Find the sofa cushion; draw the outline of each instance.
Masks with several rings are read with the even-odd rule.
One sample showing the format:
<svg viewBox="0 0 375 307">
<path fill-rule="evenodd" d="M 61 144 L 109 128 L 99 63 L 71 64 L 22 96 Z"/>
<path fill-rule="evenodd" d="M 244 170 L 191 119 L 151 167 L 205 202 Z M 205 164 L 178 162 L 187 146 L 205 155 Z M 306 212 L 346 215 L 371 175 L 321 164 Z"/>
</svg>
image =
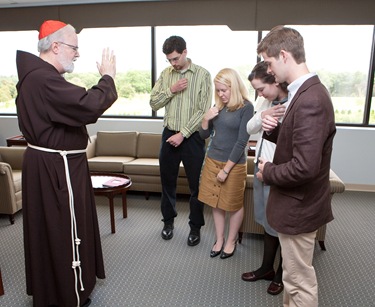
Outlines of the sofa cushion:
<svg viewBox="0 0 375 307">
<path fill-rule="evenodd" d="M 130 176 L 130 178 L 132 174 L 136 174 L 156 176 L 160 176 L 159 160 L 154 158 L 139 158 L 141 159 L 136 159 L 127 163 L 123 164 L 123 169 L 125 174 Z"/>
<path fill-rule="evenodd" d="M 255 162 L 255 157 L 253 156 L 248 156 L 247 159 L 247 174 L 252 175 L 254 174 L 255 165 L 254 160 Z"/>
<path fill-rule="evenodd" d="M 253 187 L 254 175 L 252 175 L 248 174 L 246 177 L 246 183 L 245 187 L 249 189 L 253 189 Z"/>
<path fill-rule="evenodd" d="M 132 174 L 154 176 L 160 176 L 160 174 L 159 159 L 155 158 L 139 158 L 141 159 L 136 159 L 127 163 L 125 163 L 123 167 L 124 171 L 125 174 L 130 176 L 130 178 Z M 180 165 L 179 173 L 179 177 L 186 177 L 186 173 L 182 163 Z"/>
<path fill-rule="evenodd" d="M 129 131 L 122 132 L 102 131 L 97 132 L 96 149 L 96 156 L 112 156 L 135 157 L 136 155 L 137 132 L 127 132 Z"/>
<path fill-rule="evenodd" d="M 98 156 L 100 157 L 95 157 L 88 159 L 88 163 L 90 172 L 123 172 L 124 170 L 124 166 L 123 168 L 124 163 L 127 163 L 135 159 L 133 158 L 135 157 L 119 156 Z"/>
<path fill-rule="evenodd" d="M 159 156 L 160 147 L 161 139 L 161 134 L 149 133 L 142 133 L 142 132 L 138 134 L 137 149 L 137 158 L 158 158 Z"/>
</svg>

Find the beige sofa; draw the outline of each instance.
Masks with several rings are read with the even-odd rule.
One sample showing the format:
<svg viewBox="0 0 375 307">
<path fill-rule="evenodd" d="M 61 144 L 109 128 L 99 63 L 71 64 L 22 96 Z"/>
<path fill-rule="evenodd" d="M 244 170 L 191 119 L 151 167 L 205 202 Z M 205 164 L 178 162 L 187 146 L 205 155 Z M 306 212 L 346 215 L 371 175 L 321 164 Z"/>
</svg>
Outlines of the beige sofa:
<svg viewBox="0 0 375 307">
<path fill-rule="evenodd" d="M 114 132 L 102 131 L 91 137 L 91 143 L 88 144 L 87 154 L 90 171 L 101 172 L 120 172 L 130 176 L 133 182 L 131 190 L 147 192 L 161 192 L 161 186 L 158 157 L 161 139 L 161 134 L 130 132 L 125 131 L 121 132 Z M 243 233 L 263 234 L 263 227 L 254 221 L 253 206 L 254 208 L 253 199 L 254 157 L 247 157 L 248 167 L 244 202 L 245 212 L 245 217 L 241 228 L 239 241 L 241 241 Z M 342 193 L 345 189 L 345 185 L 335 173 L 331 171 L 330 175 L 331 197 L 335 193 Z M 185 194 L 189 194 L 188 182 L 182 165 L 181 164 L 178 180 L 177 193 Z M 325 246 L 324 242 L 326 233 L 326 224 L 318 230 L 317 239 L 322 249 L 325 250 Z"/>
<path fill-rule="evenodd" d="M 4 214 L 8 215 L 12 225 L 15 221 L 15 213 L 22 209 L 22 188 L 21 177 L 23 156 L 25 147 L 0 147 L 0 214 Z"/>
<path fill-rule="evenodd" d="M 161 192 L 161 183 L 158 158 L 161 140 L 161 134 L 125 131 L 114 132 L 102 131 L 90 137 L 91 141 L 88 145 L 87 150 L 87 155 L 90 172 L 102 172 L 123 173 L 131 177 L 132 181 L 132 185 L 130 189 L 134 191 L 151 192 Z M 189 187 L 185 171 L 181 163 L 177 184 L 177 193 L 184 194 L 189 194 Z"/>
<path fill-rule="evenodd" d="M 88 166 L 91 172 L 123 173 L 131 177 L 132 181 L 131 190 L 145 192 L 148 198 L 148 192 L 161 192 L 161 184 L 158 158 L 161 139 L 161 134 L 126 131 L 101 131 L 91 137 L 87 147 Z M 20 147 L 0 147 L 0 154 L 4 162 L 0 162 L 0 209 L 0 213 L 9 214 L 14 223 L 14 214 L 22 208 L 21 189 L 21 174 L 22 160 L 24 148 Z M 254 221 L 253 208 L 253 187 L 254 157 L 247 157 L 248 165 L 244 203 L 245 211 L 245 217 L 240 232 L 240 241 L 243 233 L 262 234 L 264 229 Z M 332 170 L 330 176 L 331 196 L 335 193 L 342 193 L 345 189 L 345 185 Z M 177 193 L 182 194 L 189 194 L 189 187 L 184 169 L 181 164 L 178 180 Z M 325 249 L 324 243 L 326 232 L 326 225 L 319 229 L 317 236 L 321 248 Z"/>
</svg>

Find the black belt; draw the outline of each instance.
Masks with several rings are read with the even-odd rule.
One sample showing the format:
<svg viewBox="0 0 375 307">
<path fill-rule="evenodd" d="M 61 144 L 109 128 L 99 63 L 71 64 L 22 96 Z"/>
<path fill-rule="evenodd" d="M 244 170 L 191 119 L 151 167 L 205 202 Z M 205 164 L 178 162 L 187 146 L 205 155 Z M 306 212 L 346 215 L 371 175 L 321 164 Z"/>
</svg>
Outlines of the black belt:
<svg viewBox="0 0 375 307">
<path fill-rule="evenodd" d="M 166 128 L 167 130 L 171 132 L 176 134 L 180 132 L 181 131 L 175 131 L 168 128 Z"/>
</svg>

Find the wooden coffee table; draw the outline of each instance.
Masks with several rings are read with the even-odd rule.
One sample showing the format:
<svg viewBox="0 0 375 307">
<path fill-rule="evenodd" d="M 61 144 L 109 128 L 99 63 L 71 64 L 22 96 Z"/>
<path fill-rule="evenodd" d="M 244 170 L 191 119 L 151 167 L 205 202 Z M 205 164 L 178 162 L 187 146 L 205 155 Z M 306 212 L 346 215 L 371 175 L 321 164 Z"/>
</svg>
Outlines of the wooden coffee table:
<svg viewBox="0 0 375 307">
<path fill-rule="evenodd" d="M 122 174 L 106 173 L 91 173 L 91 177 L 93 185 L 94 194 L 98 196 L 106 196 L 109 200 L 110 215 L 111 227 L 111 232 L 115 234 L 114 202 L 113 200 L 116 195 L 122 194 L 123 218 L 127 218 L 127 208 L 126 191 L 132 186 L 132 182 L 130 177 Z M 109 180 L 114 179 L 120 181 L 125 178 L 128 182 L 124 184 L 124 183 L 118 185 L 114 184 L 116 186 L 108 187 L 102 184 Z"/>
</svg>

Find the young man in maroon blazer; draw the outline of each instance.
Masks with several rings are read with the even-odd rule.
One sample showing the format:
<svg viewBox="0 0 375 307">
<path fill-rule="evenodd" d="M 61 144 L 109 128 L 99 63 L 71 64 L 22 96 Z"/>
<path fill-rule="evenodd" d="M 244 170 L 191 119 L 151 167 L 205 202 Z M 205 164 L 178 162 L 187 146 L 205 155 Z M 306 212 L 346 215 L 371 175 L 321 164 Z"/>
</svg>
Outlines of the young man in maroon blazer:
<svg viewBox="0 0 375 307">
<path fill-rule="evenodd" d="M 330 96 L 328 92 L 315 73 L 310 73 L 305 62 L 305 53 L 303 39 L 299 32 L 294 29 L 278 26 L 271 30 L 258 46 L 257 51 L 268 65 L 268 72 L 274 75 L 277 83 L 288 82 L 289 97 L 284 117 L 280 120 L 268 115 L 263 119 L 264 138 L 277 143 L 273 162 L 260 158 L 258 178 L 271 186 L 267 209 L 267 218 L 269 223 L 278 233 L 280 241 L 283 260 L 284 306 L 318 306 L 318 291 L 316 274 L 312 264 L 316 233 L 319 227 L 333 220 L 330 199 L 330 191 L 329 176 L 333 139 L 336 131 L 334 117 L 334 112 Z"/>
</svg>

